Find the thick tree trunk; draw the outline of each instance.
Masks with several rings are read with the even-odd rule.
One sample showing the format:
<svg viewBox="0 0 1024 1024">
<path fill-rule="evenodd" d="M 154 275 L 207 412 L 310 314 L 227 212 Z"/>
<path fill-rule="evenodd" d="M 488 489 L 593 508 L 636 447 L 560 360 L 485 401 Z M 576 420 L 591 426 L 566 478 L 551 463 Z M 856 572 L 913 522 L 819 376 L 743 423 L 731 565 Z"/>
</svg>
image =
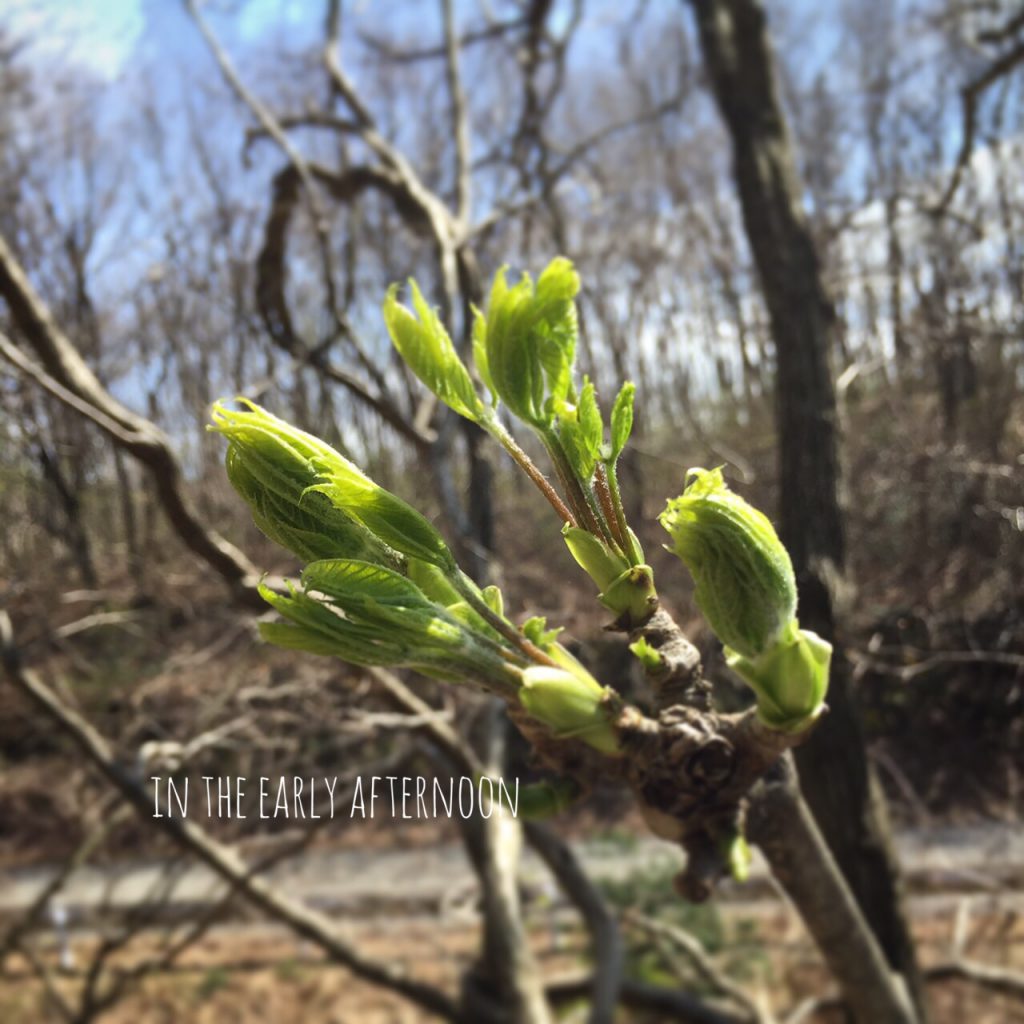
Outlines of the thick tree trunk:
<svg viewBox="0 0 1024 1024">
<path fill-rule="evenodd" d="M 782 537 L 792 556 L 799 584 L 801 624 L 834 639 L 833 593 L 844 563 L 843 527 L 838 497 L 839 477 L 835 396 L 828 355 L 838 344 L 839 327 L 821 275 L 815 247 L 805 217 L 790 139 L 775 87 L 772 55 L 761 0 L 692 0 L 709 82 L 733 142 L 735 176 L 745 225 L 769 312 L 777 359 L 776 414 L 779 435 Z M 796 754 L 804 793 L 838 862 L 891 965 L 903 974 L 920 1008 L 924 1004 L 914 950 L 902 909 L 897 871 L 889 844 L 882 797 L 874 783 L 850 692 L 848 667 L 838 648 L 829 697 L 830 713 Z"/>
</svg>

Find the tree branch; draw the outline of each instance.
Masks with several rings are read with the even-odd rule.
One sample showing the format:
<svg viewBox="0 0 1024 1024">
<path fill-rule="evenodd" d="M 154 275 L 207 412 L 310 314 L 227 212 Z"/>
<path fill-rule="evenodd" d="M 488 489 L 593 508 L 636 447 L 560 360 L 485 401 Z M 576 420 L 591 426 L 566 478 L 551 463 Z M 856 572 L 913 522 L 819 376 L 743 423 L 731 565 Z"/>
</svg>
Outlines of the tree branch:
<svg viewBox="0 0 1024 1024">
<path fill-rule="evenodd" d="M 697 938 L 681 929 L 638 913 L 627 912 L 625 922 L 650 936 L 666 940 L 669 944 L 682 952 L 700 977 L 715 990 L 732 1001 L 757 1024 L 766 1024 L 765 1014 L 754 1000 L 736 983 L 714 964 L 703 946 Z"/>
<path fill-rule="evenodd" d="M 106 391 L 66 335 L 61 331 L 4 239 L 0 235 L 0 295 L 6 300 L 16 326 L 38 355 L 42 368 L 27 358 L 4 335 L 0 334 L 0 353 L 70 407 L 94 421 L 115 443 L 149 468 L 158 497 L 171 524 L 183 543 L 228 582 L 240 602 L 249 607 L 265 607 L 256 589 L 259 572 L 238 549 L 202 523 L 185 495 L 181 470 L 165 435 L 152 423 L 124 407 Z"/>
<path fill-rule="evenodd" d="M 469 124 L 465 93 L 462 86 L 459 64 L 459 45 L 454 22 L 453 0 L 441 0 L 444 31 L 446 76 L 451 106 L 452 130 L 455 143 L 455 218 L 464 230 L 469 221 L 471 209 L 471 170 Z"/>
<path fill-rule="evenodd" d="M 917 1019 L 902 979 L 890 970 L 878 944 L 823 839 L 797 787 L 792 759 L 788 756 L 779 761 L 773 776 L 760 784 L 752 793 L 748 821 L 748 835 L 763 851 L 773 873 L 798 910 L 835 977 L 845 1000 L 858 1024 L 913 1024 Z"/>
<path fill-rule="evenodd" d="M 1017 44 L 990 64 L 988 68 L 969 82 L 961 91 L 963 125 L 961 145 L 947 186 L 939 200 L 929 211 L 936 216 L 944 214 L 955 196 L 972 154 L 977 130 L 977 112 L 982 96 L 990 86 L 1010 73 L 1024 61 L 1024 40 L 1020 40 Z"/>
<path fill-rule="evenodd" d="M 524 827 L 526 840 L 545 863 L 563 891 L 580 913 L 589 932 L 594 960 L 588 994 L 591 1006 L 588 1024 L 612 1024 L 622 988 L 625 953 L 618 925 L 600 893 L 583 869 L 569 845 L 551 829 L 542 823 L 527 821 Z"/>
</svg>

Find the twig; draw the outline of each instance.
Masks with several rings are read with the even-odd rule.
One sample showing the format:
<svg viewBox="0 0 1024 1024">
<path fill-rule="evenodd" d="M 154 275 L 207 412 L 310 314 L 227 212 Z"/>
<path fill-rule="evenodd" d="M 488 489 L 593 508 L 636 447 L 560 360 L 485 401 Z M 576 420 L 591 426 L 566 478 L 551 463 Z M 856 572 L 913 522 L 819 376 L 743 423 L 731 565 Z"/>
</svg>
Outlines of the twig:
<svg viewBox="0 0 1024 1024">
<path fill-rule="evenodd" d="M 937 652 L 920 661 L 905 665 L 894 664 L 875 658 L 871 654 L 850 649 L 848 653 L 850 657 L 858 666 L 872 671 L 894 676 L 905 682 L 945 665 L 970 664 L 994 664 L 1024 669 L 1024 656 L 1010 652 L 994 651 L 953 651 Z"/>
<path fill-rule="evenodd" d="M 621 1002 L 628 1007 L 648 1014 L 656 1015 L 654 1019 L 660 1021 L 678 1021 L 682 1024 L 748 1024 L 747 1019 L 711 1006 L 706 1002 L 687 993 L 627 978 L 622 983 Z M 569 977 L 549 984 L 547 988 L 548 998 L 557 1005 L 577 1000 L 587 996 L 591 982 L 589 973 L 574 977 Z"/>
<path fill-rule="evenodd" d="M 624 917 L 625 922 L 651 936 L 662 938 L 684 954 L 701 978 L 714 989 L 734 1002 L 757 1024 L 769 1024 L 770 1020 L 755 1000 L 751 998 L 741 986 L 737 984 L 715 965 L 699 940 L 687 932 L 639 913 L 630 911 Z"/>
<path fill-rule="evenodd" d="M 140 635 L 140 630 L 134 624 L 140 613 L 128 611 L 119 612 L 100 612 L 89 615 L 59 627 L 55 631 L 55 635 L 62 639 L 66 639 L 77 634 L 97 627 L 115 625 L 122 628 L 126 631 Z"/>
<path fill-rule="evenodd" d="M 459 44 L 455 29 L 455 18 L 452 0 L 441 0 L 445 45 L 445 62 L 447 83 L 451 105 L 452 129 L 455 142 L 455 198 L 456 219 L 463 229 L 468 224 L 471 208 L 471 173 L 469 123 L 465 94 L 463 90 L 459 65 Z"/>
<path fill-rule="evenodd" d="M 272 113 L 244 83 L 227 53 L 202 15 L 198 0 L 186 0 L 186 7 L 207 44 L 223 76 L 236 94 L 251 111 L 267 134 L 276 142 L 300 176 L 312 217 L 323 270 L 324 286 L 327 292 L 329 307 L 333 315 L 338 316 L 338 308 L 330 243 L 328 220 L 320 200 L 312 173 L 304 157 L 291 141 Z"/>
<path fill-rule="evenodd" d="M 963 127 L 961 145 L 947 186 L 937 203 L 928 211 L 935 216 L 945 214 L 954 197 L 972 154 L 977 127 L 977 109 L 983 94 L 994 83 L 1007 75 L 1024 61 L 1024 40 L 1022 40 L 1004 54 L 992 62 L 988 68 L 969 82 L 961 91 L 963 118 Z"/>
<path fill-rule="evenodd" d="M 387 60 L 396 63 L 407 63 L 444 58 L 447 51 L 447 43 L 435 46 L 404 50 L 395 49 L 386 41 L 361 31 L 358 36 L 364 44 Z M 498 21 L 481 29 L 469 31 L 458 37 L 457 42 L 459 49 L 497 37 L 523 26 L 525 20 L 522 16 L 504 21 Z"/>
<path fill-rule="evenodd" d="M 1024 973 L 1010 968 L 989 965 L 965 959 L 955 959 L 925 969 L 923 973 L 929 981 L 939 981 L 956 979 L 964 980 L 993 991 L 1020 999 L 1024 999 Z"/>
<path fill-rule="evenodd" d="M 184 493 L 182 471 L 165 436 L 154 424 L 124 407 L 110 395 L 57 324 L 29 280 L 4 238 L 0 235 L 0 294 L 6 301 L 17 326 L 38 355 L 41 367 L 25 356 L 5 335 L 0 334 L 0 352 L 71 408 L 92 420 L 118 444 L 146 466 L 151 474 L 158 499 L 173 528 L 185 544 L 229 584 L 242 604 L 252 607 L 265 607 L 257 591 L 258 571 L 240 551 L 201 522 Z"/>
<path fill-rule="evenodd" d="M 590 1004 L 589 1024 L 612 1024 L 622 985 L 625 954 L 619 928 L 605 901 L 576 858 L 570 846 L 548 827 L 538 822 L 526 822 L 524 829 L 526 840 L 547 866 L 563 891 L 582 916 L 590 936 L 594 961 L 589 992 Z"/>
</svg>

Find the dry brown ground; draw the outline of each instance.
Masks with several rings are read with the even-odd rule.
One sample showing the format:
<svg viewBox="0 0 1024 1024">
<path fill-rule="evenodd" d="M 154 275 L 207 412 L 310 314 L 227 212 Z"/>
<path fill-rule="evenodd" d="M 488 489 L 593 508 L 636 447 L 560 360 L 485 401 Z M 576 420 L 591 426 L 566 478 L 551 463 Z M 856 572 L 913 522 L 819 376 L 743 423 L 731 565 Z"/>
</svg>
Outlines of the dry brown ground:
<svg viewBox="0 0 1024 1024">
<path fill-rule="evenodd" d="M 256 925 L 237 925 L 213 931 L 171 970 L 154 973 L 96 1021 L 103 1024 L 414 1024 L 432 1019 L 396 997 L 320 960 L 314 951 L 283 932 Z M 828 979 L 794 920 L 782 912 L 759 918 L 754 928 L 738 909 L 727 912 L 727 930 L 736 942 L 732 962 L 739 965 L 746 988 L 780 1014 L 809 995 L 827 993 Z M 411 974 L 455 992 L 461 970 L 469 964 L 478 943 L 475 923 L 413 919 L 361 925 L 351 935 L 364 955 L 402 962 Z M 933 1024 L 1024 1024 L 1024 1002 L 959 979 L 930 982 Z M 975 917 L 965 951 L 972 960 L 1019 970 L 1024 966 L 1024 922 L 1012 912 Z M 11 1024 L 46 1024 L 61 1020 L 25 963 L 12 961 L 7 975 L 0 977 L 0 1021 Z M 581 933 L 540 925 L 533 930 L 533 943 L 547 976 L 576 972 L 585 961 Z M 946 961 L 953 927 L 953 911 L 917 922 L 916 930 L 925 966 Z M 153 935 L 141 937 L 117 959 L 122 966 L 153 958 L 157 945 Z M 839 1012 L 826 1011 L 806 1018 L 807 1024 L 840 1024 Z M 622 1011 L 622 1024 L 658 1024 L 655 1017 Z M 56 984 L 71 999 L 81 978 L 61 977 Z M 75 945 L 80 964 L 86 961 L 90 946 L 85 939 Z"/>
</svg>

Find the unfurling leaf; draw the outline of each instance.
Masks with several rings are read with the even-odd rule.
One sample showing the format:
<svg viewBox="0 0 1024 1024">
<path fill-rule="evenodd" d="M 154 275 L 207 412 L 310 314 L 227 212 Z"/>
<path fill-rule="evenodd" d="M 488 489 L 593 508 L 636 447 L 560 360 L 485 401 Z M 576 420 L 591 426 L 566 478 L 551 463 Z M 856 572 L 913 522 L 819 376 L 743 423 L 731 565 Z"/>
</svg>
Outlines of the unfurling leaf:
<svg viewBox="0 0 1024 1024">
<path fill-rule="evenodd" d="M 453 573 L 457 570 L 454 557 L 439 533 L 424 516 L 400 498 L 376 484 L 350 463 L 345 466 L 323 460 L 315 460 L 320 481 L 309 490 L 326 495 L 333 505 L 349 514 L 385 544 L 407 556 L 422 560 L 448 573 Z"/>
<path fill-rule="evenodd" d="M 632 431 L 635 390 L 635 385 L 631 382 L 627 381 L 622 387 L 613 405 L 611 416 L 611 452 L 609 461 L 613 462 L 617 460 L 626 446 Z"/>
<path fill-rule="evenodd" d="M 281 420 L 255 404 L 239 398 L 247 411 L 230 409 L 222 402 L 214 403 L 212 429 L 227 437 L 226 469 L 231 484 L 249 506 L 255 523 L 268 537 L 305 560 L 332 557 L 351 557 L 399 568 L 401 557 L 349 514 L 334 505 L 323 495 L 309 491 L 319 480 L 318 462 L 344 467 L 351 465 L 329 445 Z"/>
<path fill-rule="evenodd" d="M 261 584 L 260 594 L 288 623 L 260 623 L 261 636 L 269 642 L 293 649 L 309 650 L 314 653 L 335 655 L 354 664 L 366 666 L 396 666 L 405 663 L 407 653 L 403 646 L 384 631 L 345 619 L 323 603 L 289 586 L 289 594 L 280 594 Z"/>
<path fill-rule="evenodd" d="M 474 319 L 472 331 L 472 345 L 474 362 L 481 380 L 490 393 L 492 406 L 496 406 L 498 402 L 498 395 L 491 377 L 487 355 L 487 323 L 485 315 L 474 305 L 472 309 Z"/>
<path fill-rule="evenodd" d="M 555 408 L 559 419 L 559 433 L 574 471 L 582 482 L 589 483 L 601 451 L 603 439 L 603 423 L 594 386 L 590 380 L 586 378 L 575 407 L 564 401 Z"/>
<path fill-rule="evenodd" d="M 369 666 L 405 666 L 447 681 L 476 679 L 512 694 L 519 686 L 519 673 L 502 657 L 497 642 L 480 628 L 478 617 L 463 605 L 446 608 L 433 602 L 412 580 L 381 566 L 355 560 L 333 559 L 310 563 L 303 572 L 301 592 L 290 585 L 288 594 L 280 594 L 263 585 L 259 592 L 288 622 L 261 625 L 263 638 L 281 646 L 340 657 L 354 664 Z"/>
<path fill-rule="evenodd" d="M 559 258 L 553 261 L 542 274 L 535 288 L 529 275 L 524 275 L 516 285 L 508 287 L 503 267 L 495 276 L 487 309 L 485 328 L 478 328 L 482 342 L 476 347 L 485 354 L 483 363 L 477 358 L 481 377 L 487 376 L 494 391 L 516 416 L 537 428 L 550 427 L 554 417 L 553 404 L 567 400 L 571 392 L 577 330 L 574 298 L 579 288 L 579 280 L 569 260 Z"/>
<path fill-rule="evenodd" d="M 571 262 L 563 257 L 557 257 L 549 263 L 538 279 L 534 303 L 534 320 L 539 336 L 538 352 L 547 377 L 549 402 L 558 402 L 568 399 L 572 390 L 572 378 L 578 333 L 578 317 L 574 300 L 580 289 L 579 278 Z"/>
<path fill-rule="evenodd" d="M 436 312 L 428 305 L 415 281 L 410 279 L 410 287 L 416 316 L 396 300 L 397 284 L 389 288 L 383 309 L 386 325 L 396 349 L 414 374 L 442 401 L 460 415 L 474 421 L 479 419 L 483 411 L 483 405 L 474 388 L 468 370 L 459 357 L 447 332 Z"/>
<path fill-rule="evenodd" d="M 343 559 L 330 559 L 310 563 L 302 573 L 301 579 L 306 591 L 316 591 L 330 598 L 346 611 L 358 612 L 369 607 L 377 611 L 380 607 L 397 608 L 407 611 L 425 611 L 431 615 L 436 607 L 413 581 L 388 569 L 357 560 Z"/>
</svg>

